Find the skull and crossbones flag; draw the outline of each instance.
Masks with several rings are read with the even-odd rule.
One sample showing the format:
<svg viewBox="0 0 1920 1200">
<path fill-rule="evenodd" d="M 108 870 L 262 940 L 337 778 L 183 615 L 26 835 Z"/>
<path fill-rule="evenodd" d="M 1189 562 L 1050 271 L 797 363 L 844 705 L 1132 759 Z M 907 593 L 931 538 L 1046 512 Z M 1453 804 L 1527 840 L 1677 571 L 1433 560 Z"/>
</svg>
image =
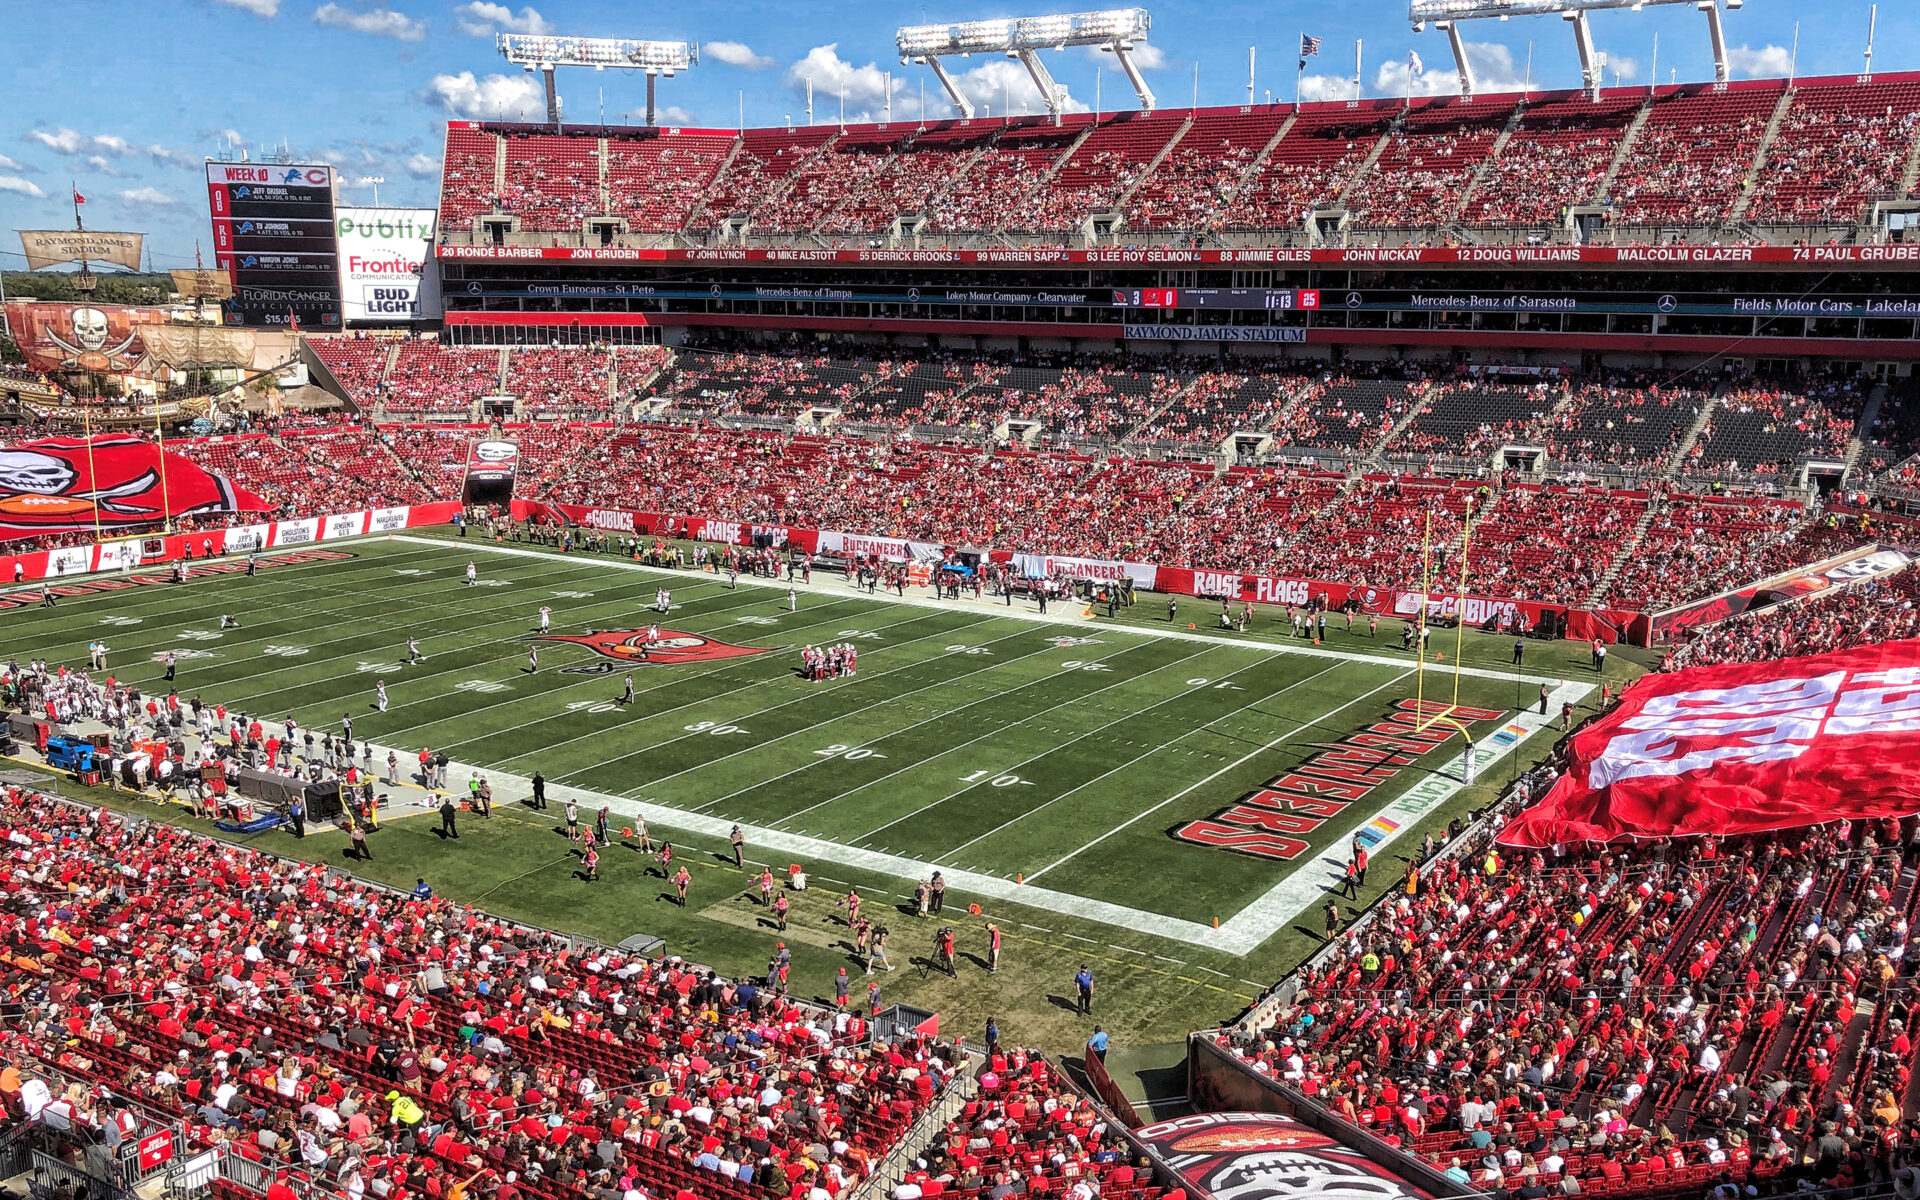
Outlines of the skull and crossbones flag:
<svg viewBox="0 0 1920 1200">
<path fill-rule="evenodd" d="M 107 534 L 154 526 L 170 518 L 209 513 L 266 511 L 273 506 L 265 499 L 177 454 L 167 453 L 137 436 L 115 435 L 93 438 L 90 454 L 85 438 L 48 439 L 0 450 L 0 541 L 97 528 Z"/>
</svg>

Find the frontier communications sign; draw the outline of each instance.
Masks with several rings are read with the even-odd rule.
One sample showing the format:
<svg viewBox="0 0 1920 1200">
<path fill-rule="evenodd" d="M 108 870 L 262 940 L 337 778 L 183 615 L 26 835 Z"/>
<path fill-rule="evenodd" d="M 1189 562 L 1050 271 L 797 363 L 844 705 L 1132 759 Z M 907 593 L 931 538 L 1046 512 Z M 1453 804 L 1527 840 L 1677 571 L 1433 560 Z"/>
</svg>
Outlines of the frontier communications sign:
<svg viewBox="0 0 1920 1200">
<path fill-rule="evenodd" d="M 434 209 L 404 208 L 344 208 L 337 209 L 335 222 L 344 316 L 348 324 L 389 324 L 440 319 L 442 312 L 437 271 L 430 269 L 436 218 Z"/>
</svg>

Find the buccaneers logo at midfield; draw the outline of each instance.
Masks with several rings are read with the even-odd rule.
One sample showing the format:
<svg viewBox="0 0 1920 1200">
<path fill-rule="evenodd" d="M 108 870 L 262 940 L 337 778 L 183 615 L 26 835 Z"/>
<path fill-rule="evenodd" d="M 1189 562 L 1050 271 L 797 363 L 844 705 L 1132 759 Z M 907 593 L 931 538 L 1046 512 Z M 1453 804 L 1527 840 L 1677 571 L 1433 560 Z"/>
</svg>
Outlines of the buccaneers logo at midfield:
<svg viewBox="0 0 1920 1200">
<path fill-rule="evenodd" d="M 616 669 L 616 664 L 670 664 L 717 660 L 751 656 L 767 652 L 767 648 L 755 648 L 732 645 L 701 635 L 661 628 L 655 641 L 648 642 L 648 630 L 599 631 L 582 636 L 550 635 L 537 640 L 571 643 L 588 647 L 611 661 L 564 669 L 567 674 L 606 674 Z"/>
</svg>

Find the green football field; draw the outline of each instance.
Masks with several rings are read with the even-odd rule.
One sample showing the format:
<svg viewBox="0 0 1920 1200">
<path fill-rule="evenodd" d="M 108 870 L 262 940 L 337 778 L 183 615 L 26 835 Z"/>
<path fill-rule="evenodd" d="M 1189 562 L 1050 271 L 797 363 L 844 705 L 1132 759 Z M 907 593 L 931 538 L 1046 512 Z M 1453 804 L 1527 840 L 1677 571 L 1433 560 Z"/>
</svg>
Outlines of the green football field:
<svg viewBox="0 0 1920 1200">
<path fill-rule="evenodd" d="M 356 737 L 402 753 L 403 776 L 363 874 L 407 885 L 425 875 L 446 895 L 603 939 L 657 932 L 673 950 L 733 971 L 760 970 L 777 934 L 725 849 L 727 830 L 741 825 L 753 863 L 808 871 L 789 932 L 800 990 L 825 991 L 835 963 L 851 961 L 832 901 L 851 887 L 898 906 L 889 995 L 971 1018 L 988 1009 L 1029 1016 L 1037 1040 L 1084 1037 L 1061 1010 L 1076 958 L 1103 963 L 1114 1024 L 1160 1040 L 1233 1011 L 1307 949 L 1354 835 L 1376 848 L 1369 894 L 1396 881 L 1418 839 L 1539 757 L 1556 734 L 1534 714 L 1542 685 L 1577 706 L 1596 682 L 1580 647 L 1530 645 L 1525 667 L 1510 665 L 1510 640 L 1437 631 L 1424 678 L 1388 620 L 1374 639 L 1335 623 L 1324 647 L 1291 638 L 1283 614 L 1265 610 L 1247 634 L 1209 631 L 1214 608 L 1192 600 L 1169 622 L 1164 598 L 1148 596 L 1113 620 L 1056 604 L 1044 618 L 1025 605 L 869 597 L 822 573 L 790 600 L 787 584 L 725 577 L 438 535 L 341 543 L 343 557 L 170 586 L 136 587 L 7 613 L 8 654 L 82 665 L 90 639 L 107 641 L 114 674 L 164 691 L 162 655 L 179 657 L 179 691 L 262 719 L 335 729 L 350 714 Z M 1477 779 L 1466 787 L 1459 736 L 1286 824 L 1290 861 L 1192 843 L 1174 831 L 1226 811 L 1303 762 L 1390 718 L 1417 693 L 1449 703 L 1499 714 L 1473 723 Z M 697 869 L 690 906 L 678 910 L 649 858 L 627 843 L 606 853 L 600 882 L 586 883 L 557 819 L 568 795 L 588 812 L 609 805 L 618 831 L 640 814 Z M 1008 931 L 1008 969 L 988 984 L 971 958 L 955 980 L 915 970 L 938 921 L 921 930 L 904 899 L 934 869 L 951 881 L 946 916 L 971 954 L 989 917 Z M 420 747 L 450 755 L 457 787 L 481 771 L 496 790 L 496 819 L 463 818 L 461 841 L 444 841 L 414 779 Z M 858 675 L 826 682 L 801 679 L 799 647 L 844 642 L 859 647 Z M 344 836 L 257 836 L 265 848 L 343 863 Z M 555 808 L 539 814 L 522 803 L 536 769 L 547 778 Z M 640 663 L 631 646 L 656 621 L 665 647 Z M 535 632 L 540 607 L 552 608 L 552 640 Z M 660 587 L 673 592 L 668 614 L 650 610 Z M 405 663 L 409 634 L 427 659 Z"/>
</svg>

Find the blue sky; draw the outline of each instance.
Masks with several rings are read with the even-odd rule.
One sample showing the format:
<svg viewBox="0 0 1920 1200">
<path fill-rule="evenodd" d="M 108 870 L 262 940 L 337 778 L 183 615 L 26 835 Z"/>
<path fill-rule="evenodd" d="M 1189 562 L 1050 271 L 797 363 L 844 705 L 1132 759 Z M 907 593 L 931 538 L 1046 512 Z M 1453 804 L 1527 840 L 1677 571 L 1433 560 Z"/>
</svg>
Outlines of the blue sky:
<svg viewBox="0 0 1920 1200">
<path fill-rule="evenodd" d="M 545 106 L 537 80 L 497 58 L 491 36 L 498 29 L 701 41 L 702 65 L 659 86 L 667 122 L 733 127 L 743 102 L 748 125 L 803 121 L 805 76 L 814 77 L 816 120 L 835 120 L 844 90 L 849 118 L 880 114 L 891 70 L 896 120 L 917 117 L 924 83 L 929 117 L 950 115 L 928 72 L 899 65 L 891 39 L 897 24 L 1080 10 L 1094 4 L 1015 7 L 975 0 L 912 0 L 905 5 L 843 0 L 830 4 L 726 0 L 671 6 L 592 0 L 499 3 L 440 0 L 0 0 L 7 104 L 0 118 L 0 229 L 70 226 L 69 178 L 86 197 L 89 226 L 148 231 L 156 268 L 191 266 L 195 243 L 209 240 L 202 159 L 241 144 L 257 156 L 285 144 L 299 161 L 327 161 L 340 170 L 348 203 L 371 203 L 376 175 L 383 204 L 433 204 L 446 119 L 540 116 Z M 1363 39 L 1366 94 L 1401 94 L 1409 50 L 1417 50 L 1427 68 L 1415 91 L 1452 91 L 1451 57 L 1443 33 L 1411 33 L 1403 0 L 1162 0 L 1147 4 L 1155 29 L 1142 61 L 1164 108 L 1191 103 L 1197 64 L 1202 106 L 1245 102 L 1248 46 L 1257 46 L 1256 98 L 1292 99 L 1298 34 L 1321 36 L 1324 53 L 1309 64 L 1306 97 L 1348 93 L 1356 38 Z M 1798 74 L 1857 73 L 1867 38 L 1868 0 L 1751 0 L 1725 18 L 1736 76 L 1785 74 L 1799 21 Z M 1689 5 L 1595 14 L 1595 40 L 1624 85 L 1649 82 L 1657 32 L 1659 81 L 1711 78 L 1705 19 Z M 1578 85 L 1571 28 L 1555 17 L 1475 23 L 1466 31 L 1485 91 Z M 643 78 L 581 70 L 560 75 L 568 121 L 642 122 Z M 1088 50 L 1045 56 L 1077 108 L 1133 106 L 1133 96 L 1109 60 Z M 991 113 L 1037 109 L 1035 92 L 1016 62 L 958 63 L 966 89 Z M 1882 3 L 1873 62 L 1877 72 L 1920 68 L 1920 4 Z M 18 243 L 7 233 L 0 264 L 19 269 Z"/>
</svg>

